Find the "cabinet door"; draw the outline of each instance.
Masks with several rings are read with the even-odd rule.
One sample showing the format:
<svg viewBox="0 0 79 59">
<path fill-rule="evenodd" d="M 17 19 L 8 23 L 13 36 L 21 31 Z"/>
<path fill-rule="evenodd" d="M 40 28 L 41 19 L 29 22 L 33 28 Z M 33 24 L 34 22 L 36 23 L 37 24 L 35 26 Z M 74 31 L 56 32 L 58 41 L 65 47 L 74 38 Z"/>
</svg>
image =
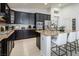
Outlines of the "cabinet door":
<svg viewBox="0 0 79 59">
<path fill-rule="evenodd" d="M 29 22 L 29 13 L 22 13 L 22 24 L 27 24 L 28 26 Z"/>
<path fill-rule="evenodd" d="M 30 25 L 34 25 L 34 14 L 30 13 L 29 14 L 29 23 Z"/>
<path fill-rule="evenodd" d="M 41 19 L 40 18 L 40 14 L 38 12 L 36 15 L 36 21 L 40 21 Z"/>
<path fill-rule="evenodd" d="M 0 3 L 0 12 L 5 12 L 5 9 L 6 3 Z"/>
<path fill-rule="evenodd" d="M 21 13 L 17 12 L 15 12 L 15 19 L 14 23 L 16 24 L 20 24 L 21 22 Z"/>
<path fill-rule="evenodd" d="M 49 14 L 48 16 L 48 20 L 50 20 L 51 16 Z"/>
<path fill-rule="evenodd" d="M 22 30 L 16 30 L 16 40 L 23 39 L 24 39 L 24 31 Z"/>
<path fill-rule="evenodd" d="M 13 47 L 14 47 L 14 33 L 10 35 L 7 39 L 7 55 L 10 55 L 11 52 Z"/>
<path fill-rule="evenodd" d="M 42 14 L 38 15 L 40 16 L 40 19 L 39 19 L 42 23 L 43 19 L 43 15 Z"/>
<path fill-rule="evenodd" d="M 12 49 L 12 41 L 11 43 L 10 36 L 8 39 L 10 40 L 7 40 L 7 55 L 9 55 Z"/>
<path fill-rule="evenodd" d="M 19 30 L 14 31 L 16 32 L 16 40 L 18 40 L 20 36 L 18 35 L 20 35 Z"/>
<path fill-rule="evenodd" d="M 11 44 L 11 48 L 14 48 L 14 40 L 16 39 L 15 36 L 15 32 L 10 36 Z"/>
<path fill-rule="evenodd" d="M 18 36 L 19 38 L 17 39 L 23 39 L 23 31 L 21 30 L 18 31 Z"/>
<path fill-rule="evenodd" d="M 46 13 L 46 18 L 48 21 L 48 15 Z"/>
<path fill-rule="evenodd" d="M 1 50 L 1 55 L 3 56 L 7 56 L 7 39 L 3 39 L 1 42 L 2 47 Z"/>
<path fill-rule="evenodd" d="M 43 14 L 43 20 L 47 20 L 46 16 L 47 15 Z"/>
<path fill-rule="evenodd" d="M 40 37 L 40 33 L 36 32 L 36 45 L 40 50 L 41 48 L 41 43 L 40 45 L 41 40 Z"/>
<path fill-rule="evenodd" d="M 15 12 L 15 23 L 18 24 L 29 24 L 29 13 L 19 12 Z"/>
</svg>

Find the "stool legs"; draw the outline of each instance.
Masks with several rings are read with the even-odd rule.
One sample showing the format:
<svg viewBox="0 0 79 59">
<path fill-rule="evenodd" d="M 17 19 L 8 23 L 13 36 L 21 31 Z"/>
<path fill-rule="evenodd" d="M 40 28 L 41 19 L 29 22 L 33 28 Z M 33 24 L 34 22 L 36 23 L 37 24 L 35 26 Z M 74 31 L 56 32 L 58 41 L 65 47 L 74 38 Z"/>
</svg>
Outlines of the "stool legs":
<svg viewBox="0 0 79 59">
<path fill-rule="evenodd" d="M 67 43 L 65 46 L 66 52 L 66 56 L 68 56 L 67 51 Z"/>
<path fill-rule="evenodd" d="M 78 43 L 78 39 L 77 42 L 77 50 L 79 51 Z"/>
<path fill-rule="evenodd" d="M 59 57 L 60 55 L 60 46 L 58 47 L 59 49 Z"/>
<path fill-rule="evenodd" d="M 70 42 L 70 55 L 72 56 L 71 44 Z"/>
<path fill-rule="evenodd" d="M 57 44 L 56 46 L 56 52 L 57 50 Z"/>
<path fill-rule="evenodd" d="M 74 42 L 75 48 L 75 52 L 77 55 L 77 51 L 76 42 Z"/>
</svg>

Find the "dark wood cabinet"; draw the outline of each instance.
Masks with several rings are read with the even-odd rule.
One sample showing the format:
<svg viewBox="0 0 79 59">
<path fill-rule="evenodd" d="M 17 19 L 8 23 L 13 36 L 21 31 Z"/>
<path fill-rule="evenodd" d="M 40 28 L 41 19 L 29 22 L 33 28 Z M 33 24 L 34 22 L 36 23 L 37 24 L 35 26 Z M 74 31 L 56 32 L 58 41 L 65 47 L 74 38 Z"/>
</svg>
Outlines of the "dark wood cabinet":
<svg viewBox="0 0 79 59">
<path fill-rule="evenodd" d="M 16 32 L 16 40 L 23 39 L 31 38 L 36 37 L 36 33 L 35 30 L 18 30 L 14 31 Z"/>
<path fill-rule="evenodd" d="M 28 16 L 29 14 L 29 23 L 30 25 L 34 25 L 34 20 L 35 22 L 34 15 L 33 13 L 29 13 Z"/>
<path fill-rule="evenodd" d="M 36 23 L 39 22 L 43 22 L 43 30 L 44 28 L 44 21 L 46 20 L 50 20 L 50 18 L 51 16 L 47 14 L 37 13 L 35 13 L 35 26 L 36 28 Z"/>
<path fill-rule="evenodd" d="M 21 15 L 20 20 L 20 24 L 28 24 L 29 22 L 29 14 L 27 13 L 20 13 L 20 17 Z"/>
<path fill-rule="evenodd" d="M 5 13 L 5 11 L 6 3 L 0 3 L 0 12 Z"/>
<path fill-rule="evenodd" d="M 21 30 L 17 30 L 15 31 L 16 35 L 16 39 L 19 40 L 17 39 L 21 39 L 25 36 L 23 36 L 23 31 Z"/>
<path fill-rule="evenodd" d="M 1 55 L 4 56 L 9 56 L 11 52 L 13 47 L 14 47 L 14 43 L 15 35 L 15 31 L 12 35 L 7 38 L 2 40 L 1 43 Z"/>
<path fill-rule="evenodd" d="M 35 17 L 36 21 L 39 21 L 44 22 L 44 20 L 50 20 L 50 15 L 46 14 L 39 13 L 35 13 Z"/>
<path fill-rule="evenodd" d="M 5 23 L 11 23 L 10 16 L 10 9 L 7 3 L 0 3 L 0 16 L 4 16 L 3 17 L 5 21 Z"/>
<path fill-rule="evenodd" d="M 5 19 L 7 24 L 11 24 L 11 20 L 10 9 L 8 9 L 6 10 Z"/>
<path fill-rule="evenodd" d="M 19 12 L 15 12 L 15 18 L 14 23 L 16 24 L 20 24 L 21 23 L 20 18 L 21 20 L 21 14 Z"/>
<path fill-rule="evenodd" d="M 7 56 L 7 48 L 8 50 L 7 45 L 7 40 L 5 39 L 1 41 L 1 56 Z"/>
<path fill-rule="evenodd" d="M 36 45 L 40 50 L 41 48 L 40 42 L 42 42 L 40 40 L 42 39 L 40 37 L 40 33 L 36 32 Z"/>
<path fill-rule="evenodd" d="M 10 18 L 11 22 L 10 20 L 11 24 L 14 24 L 15 16 L 14 18 L 15 12 L 14 10 L 10 10 Z"/>
<path fill-rule="evenodd" d="M 33 25 L 36 27 L 36 22 L 43 22 L 44 25 L 44 20 L 50 20 L 50 15 L 46 14 L 38 13 L 29 13 L 25 12 L 15 11 L 15 18 L 14 23 L 16 24 L 20 24 Z"/>
<path fill-rule="evenodd" d="M 51 15 L 46 14 L 48 15 L 46 15 L 47 19 L 45 20 L 51 20 Z"/>
<path fill-rule="evenodd" d="M 16 11 L 15 14 L 15 19 L 14 23 L 17 24 L 25 24 L 30 25 L 34 25 L 34 14 L 33 13 L 29 13 Z"/>
</svg>

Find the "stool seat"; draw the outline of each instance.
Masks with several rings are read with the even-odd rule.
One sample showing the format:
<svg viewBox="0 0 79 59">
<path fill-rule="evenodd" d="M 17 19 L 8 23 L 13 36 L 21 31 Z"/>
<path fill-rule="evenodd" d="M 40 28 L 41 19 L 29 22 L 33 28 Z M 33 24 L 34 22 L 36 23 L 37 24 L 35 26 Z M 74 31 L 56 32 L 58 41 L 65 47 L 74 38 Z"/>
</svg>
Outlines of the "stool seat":
<svg viewBox="0 0 79 59">
<path fill-rule="evenodd" d="M 57 37 L 52 37 L 52 43 L 54 43 L 56 46 L 55 48 L 57 48 L 58 47 L 59 48 L 59 53 L 57 52 L 57 49 L 56 49 L 56 51 L 53 51 L 53 49 L 54 47 L 52 47 L 52 51 L 57 55 L 59 55 L 60 56 L 61 54 L 60 54 L 61 48 L 60 47 L 67 43 L 67 33 L 62 33 L 62 34 L 60 34 Z M 63 55 L 66 54 L 66 51 L 64 51 L 65 52 Z M 63 50 L 62 50 L 63 51 Z M 57 52 L 57 53 L 56 52 Z"/>
</svg>

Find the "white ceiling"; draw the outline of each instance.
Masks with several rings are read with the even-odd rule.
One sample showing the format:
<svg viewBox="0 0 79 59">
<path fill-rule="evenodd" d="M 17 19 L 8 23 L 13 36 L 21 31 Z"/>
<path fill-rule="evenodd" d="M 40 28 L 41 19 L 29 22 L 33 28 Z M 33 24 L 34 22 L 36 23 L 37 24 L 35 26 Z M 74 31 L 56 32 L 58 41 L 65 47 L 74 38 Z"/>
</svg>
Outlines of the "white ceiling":
<svg viewBox="0 0 79 59">
<path fill-rule="evenodd" d="M 46 3 L 8 3 L 8 4 L 12 10 L 21 11 L 26 12 L 37 13 L 35 12 L 39 13 L 37 12 L 42 13 L 51 14 L 50 9 L 51 11 L 51 7 L 54 8 L 58 7 L 61 8 L 65 7 L 71 4 L 65 3 L 60 3 L 62 4 L 58 3 L 47 3 L 47 5 L 44 4 Z"/>
<path fill-rule="evenodd" d="M 7 4 L 11 7 L 9 8 L 16 8 L 14 9 L 19 8 L 26 8 L 24 9 L 29 8 L 34 8 L 47 9 L 52 7 L 60 7 L 61 8 L 66 6 L 70 4 L 66 3 L 61 3 L 60 6 L 59 5 L 59 3 L 49 3 L 46 5 L 43 3 L 9 3 Z"/>
</svg>

